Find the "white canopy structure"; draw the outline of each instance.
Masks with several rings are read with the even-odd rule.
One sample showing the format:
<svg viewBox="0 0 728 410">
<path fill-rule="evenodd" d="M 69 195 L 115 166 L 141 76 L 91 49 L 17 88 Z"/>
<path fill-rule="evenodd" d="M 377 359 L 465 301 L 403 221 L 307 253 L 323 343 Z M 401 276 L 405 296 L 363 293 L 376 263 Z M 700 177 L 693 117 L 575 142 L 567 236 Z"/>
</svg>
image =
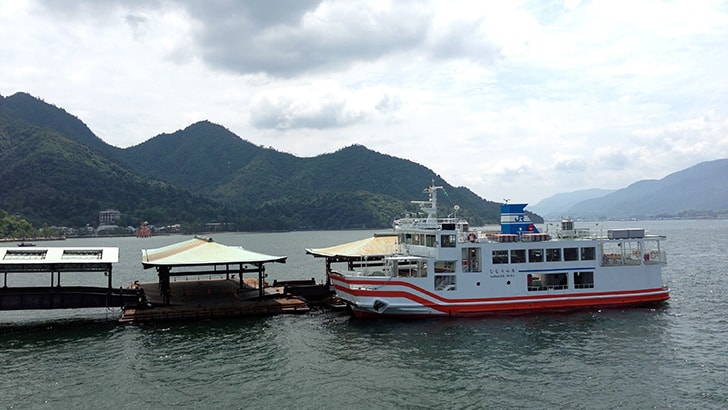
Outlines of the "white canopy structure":
<svg viewBox="0 0 728 410">
<path fill-rule="evenodd" d="M 142 263 L 145 269 L 160 266 L 176 267 L 189 266 L 204 266 L 234 264 L 256 264 L 274 262 L 285 263 L 287 256 L 273 256 L 251 251 L 238 246 L 228 246 L 214 242 L 210 237 L 196 236 L 192 239 L 160 248 L 142 250 Z"/>
<path fill-rule="evenodd" d="M 330 281 L 331 263 L 347 262 L 349 271 L 355 267 L 363 264 L 372 265 L 379 263 L 380 265 L 385 256 L 391 255 L 397 252 L 398 238 L 395 234 L 375 234 L 373 237 L 325 248 L 310 249 L 306 249 L 306 253 L 316 257 L 324 257 L 326 261 L 326 267 L 327 283 Z"/>
<path fill-rule="evenodd" d="M 170 276 L 202 275 L 223 274 L 229 279 L 231 274 L 239 274 L 240 289 L 244 287 L 243 273 L 256 272 L 258 276 L 259 297 L 264 298 L 263 283 L 265 268 L 263 264 L 273 262 L 286 263 L 287 256 L 272 256 L 250 251 L 238 246 L 231 246 L 215 243 L 212 238 L 196 235 L 193 239 L 159 248 L 142 250 L 142 263 L 145 269 L 156 268 L 159 276 L 160 288 L 165 300 L 165 304 L 169 304 L 170 292 Z M 186 270 L 172 272 L 172 268 L 182 268 L 201 267 L 207 267 L 207 270 Z M 250 264 L 254 267 L 246 267 Z"/>
<path fill-rule="evenodd" d="M 340 261 L 347 261 L 351 259 L 355 259 L 359 260 L 363 258 L 377 257 L 381 257 L 395 253 L 396 247 L 398 241 L 397 236 L 393 235 L 376 235 L 372 237 L 348 243 L 333 246 L 328 248 L 306 249 L 306 252 L 316 257 L 323 257 L 335 259 L 340 259 Z"/>
</svg>

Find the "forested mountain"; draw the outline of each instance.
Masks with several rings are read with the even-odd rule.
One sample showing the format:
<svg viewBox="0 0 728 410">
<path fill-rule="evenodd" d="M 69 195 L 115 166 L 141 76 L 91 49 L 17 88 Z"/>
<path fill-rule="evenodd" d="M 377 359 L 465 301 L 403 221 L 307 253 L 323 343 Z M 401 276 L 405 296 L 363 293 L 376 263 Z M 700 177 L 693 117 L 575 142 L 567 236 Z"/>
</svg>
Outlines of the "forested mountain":
<svg viewBox="0 0 728 410">
<path fill-rule="evenodd" d="M 450 213 L 455 203 L 461 206 L 460 215 L 469 218 L 472 224 L 497 223 L 500 205 L 482 199 L 466 188 L 450 186 L 432 171 L 413 162 L 377 153 L 362 146 L 354 146 L 312 158 L 303 158 L 256 146 L 218 125 L 203 121 L 171 134 L 162 134 L 134 147 L 123 149 L 110 146 L 97 137 L 78 119 L 63 110 L 23 93 L 0 98 L 0 160 L 4 165 L 0 172 L 1 208 L 12 214 L 20 214 L 37 225 L 48 224 L 75 226 L 98 223 L 98 211 L 109 208 L 121 210 L 124 223 L 134 225 L 146 220 L 153 224 L 177 223 L 202 225 L 206 222 L 228 223 L 230 229 L 249 230 L 379 228 L 388 227 L 393 219 L 414 208 L 409 201 L 426 199 L 421 190 L 432 181 L 445 187 L 447 194 L 441 197 L 442 214 Z"/>
<path fill-rule="evenodd" d="M 213 204 L 184 190 L 178 189 L 166 183 L 142 178 L 91 149 L 87 146 L 47 128 L 40 128 L 12 116 L 0 109 L 0 174 L 0 208 L 10 213 L 21 215 L 38 227 L 44 224 L 74 226 L 96 225 L 98 221 L 98 211 L 111 208 L 124 210 L 125 222 L 136 224 L 145 219 L 156 219 L 160 223 L 173 222 L 180 219 L 192 222 L 200 218 L 207 220 L 223 218 L 233 214 L 221 204 Z"/>
<path fill-rule="evenodd" d="M 10 97 L 4 98 L 0 97 L 0 111 L 38 127 L 51 130 L 68 137 L 97 152 L 107 155 L 113 154 L 118 148 L 111 146 L 99 138 L 80 120 L 62 109 L 46 103 L 26 93 L 17 93 Z"/>
</svg>

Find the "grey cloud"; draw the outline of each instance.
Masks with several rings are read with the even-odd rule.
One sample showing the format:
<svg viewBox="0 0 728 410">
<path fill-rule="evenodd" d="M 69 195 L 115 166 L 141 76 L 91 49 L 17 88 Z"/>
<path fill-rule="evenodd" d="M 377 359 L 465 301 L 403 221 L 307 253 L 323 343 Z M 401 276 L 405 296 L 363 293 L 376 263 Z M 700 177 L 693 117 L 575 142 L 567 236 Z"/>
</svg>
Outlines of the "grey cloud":
<svg viewBox="0 0 728 410">
<path fill-rule="evenodd" d="M 294 77 L 300 74 L 344 69 L 359 62 L 373 62 L 393 54 L 410 53 L 436 59 L 451 59 L 466 58 L 479 63 L 492 63 L 500 51 L 481 31 L 481 23 L 458 21 L 437 29 L 433 28 L 434 12 L 427 2 L 396 0 L 383 9 L 367 1 L 312 0 L 270 0 L 264 1 L 206 0 L 130 2 L 119 0 L 104 2 L 80 0 L 75 2 L 45 2 L 40 4 L 55 13 L 62 13 L 71 18 L 82 19 L 96 19 L 101 15 L 112 16 L 112 10 L 121 11 L 136 36 L 144 32 L 145 25 L 155 24 L 153 14 L 145 12 L 183 8 L 193 21 L 190 40 L 178 44 L 176 49 L 169 50 L 168 58 L 178 62 L 186 61 L 194 55 L 210 67 L 229 72 L 244 74 L 264 73 L 276 77 Z"/>
<path fill-rule="evenodd" d="M 570 173 L 575 172 L 581 172 L 587 170 L 587 163 L 584 159 L 572 157 L 562 157 L 556 159 L 553 164 L 554 170 Z"/>
<path fill-rule="evenodd" d="M 310 128 L 318 129 L 337 128 L 351 124 L 361 119 L 365 114 L 361 112 L 352 111 L 347 109 L 345 100 L 329 99 L 315 105 L 302 101 L 298 101 L 290 99 L 273 101 L 264 97 L 251 107 L 251 121 L 253 126 L 262 129 L 277 129 Z"/>
<path fill-rule="evenodd" d="M 304 72 L 343 67 L 358 61 L 372 61 L 393 52 L 410 49 L 420 44 L 426 36 L 430 16 L 400 2 L 395 2 L 392 10 L 382 12 L 364 7 L 356 7 L 355 3 L 278 1 L 256 3 L 219 1 L 208 7 L 200 8 L 196 2 L 190 8 L 192 15 L 200 23 L 195 46 L 208 64 L 229 71 L 243 73 L 264 73 L 285 77 Z"/>
<path fill-rule="evenodd" d="M 306 128 L 319 129 L 340 128 L 381 118 L 395 118 L 402 105 L 401 98 L 397 95 L 386 93 L 378 97 L 366 96 L 369 91 L 364 91 L 360 94 L 348 92 L 343 90 L 317 91 L 314 86 L 296 89 L 289 89 L 265 92 L 253 98 L 250 106 L 251 124 L 255 127 L 261 129 L 284 129 Z"/>
</svg>

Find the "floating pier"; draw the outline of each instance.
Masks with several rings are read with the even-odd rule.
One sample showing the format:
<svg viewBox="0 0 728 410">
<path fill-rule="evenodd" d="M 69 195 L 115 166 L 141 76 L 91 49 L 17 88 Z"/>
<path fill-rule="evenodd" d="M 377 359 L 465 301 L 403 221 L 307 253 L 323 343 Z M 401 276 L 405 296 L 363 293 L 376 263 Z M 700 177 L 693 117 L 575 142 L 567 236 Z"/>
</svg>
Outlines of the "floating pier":
<svg viewBox="0 0 728 410">
<path fill-rule="evenodd" d="M 149 306 L 125 307 L 120 319 L 122 323 L 137 323 L 172 320 L 207 319 L 213 318 L 307 313 L 310 309 L 306 301 L 298 297 L 286 295 L 283 287 L 265 287 L 262 298 L 255 279 L 245 279 L 242 289 L 238 281 L 233 279 L 217 279 L 183 280 L 170 283 L 170 303 L 166 304 L 156 281 L 136 284 L 148 296 Z"/>
<path fill-rule="evenodd" d="M 112 266 L 119 258 L 119 248 L 0 248 L 0 274 L 4 274 L 4 283 L 0 291 L 0 310 L 93 308 L 98 307 L 122 307 L 120 323 L 137 323 L 172 320 L 189 320 L 232 317 L 306 313 L 310 311 L 310 304 L 338 307 L 332 303 L 332 292 L 327 284 L 318 284 L 313 280 L 275 281 L 272 286 L 266 284 L 265 264 L 274 262 L 285 263 L 286 256 L 272 256 L 250 251 L 242 248 L 215 243 L 210 237 L 198 237 L 162 248 L 142 250 L 142 266 L 146 269 L 155 268 L 159 281 L 142 282 L 138 281 L 126 288 L 112 288 Z M 107 287 L 77 286 L 61 286 L 61 274 L 67 272 L 102 272 L 108 279 Z M 50 286 L 8 286 L 10 275 L 32 273 L 49 275 Z"/>
<path fill-rule="evenodd" d="M 208 237 L 197 236 L 192 239 L 160 248 L 142 250 L 142 264 L 145 269 L 155 268 L 160 281 L 135 284 L 147 295 L 148 306 L 126 307 L 120 321 L 126 323 L 189 319 L 197 319 L 309 312 L 309 307 L 305 299 L 287 294 L 284 286 L 265 287 L 265 263 L 285 263 L 286 256 L 272 256 L 250 251 L 243 248 L 218 244 Z M 222 279 L 200 279 L 204 276 L 216 276 Z M 191 276 L 195 279 L 172 280 Z M 246 274 L 256 274 L 257 277 L 245 277 Z"/>
<path fill-rule="evenodd" d="M 112 264 L 118 261 L 118 248 L 107 247 L 103 248 L 56 248 L 22 247 L 20 248 L 0 248 L 0 271 L 3 275 L 4 284 L 0 291 L 0 310 L 26 310 L 113 307 L 118 307 L 142 302 L 144 297 L 140 289 L 124 288 L 112 288 Z M 108 278 L 108 285 L 104 287 L 80 286 L 61 286 L 61 274 L 69 272 L 82 273 L 102 273 Z M 8 274 L 16 275 L 42 274 L 49 275 L 49 286 L 9 286 Z"/>
</svg>

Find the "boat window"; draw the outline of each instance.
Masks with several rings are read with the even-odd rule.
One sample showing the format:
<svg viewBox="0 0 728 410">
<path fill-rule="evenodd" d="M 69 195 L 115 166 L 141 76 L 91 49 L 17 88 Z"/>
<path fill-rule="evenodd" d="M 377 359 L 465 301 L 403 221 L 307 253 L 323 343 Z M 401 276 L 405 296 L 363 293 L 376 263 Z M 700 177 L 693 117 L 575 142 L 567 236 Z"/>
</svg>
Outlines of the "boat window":
<svg viewBox="0 0 728 410">
<path fill-rule="evenodd" d="M 574 272 L 573 276 L 574 278 L 574 288 L 579 289 L 590 288 L 594 288 L 594 276 L 593 272 L 589 271 L 590 272 Z"/>
<path fill-rule="evenodd" d="M 543 249 L 529 249 L 528 252 L 528 258 L 530 263 L 537 262 L 543 262 L 544 260 Z"/>
<path fill-rule="evenodd" d="M 642 253 L 640 243 L 639 241 L 625 241 L 623 244 L 623 253 L 625 260 L 625 264 L 630 265 L 637 265 L 641 264 L 642 258 Z"/>
<path fill-rule="evenodd" d="M 568 284 L 567 273 L 540 273 L 536 274 L 529 274 L 527 277 L 527 285 L 529 291 L 535 291 L 558 290 L 568 289 Z"/>
<path fill-rule="evenodd" d="M 456 245 L 456 238 L 455 234 L 445 234 L 441 235 L 441 246 L 444 247 L 455 247 Z"/>
<path fill-rule="evenodd" d="M 404 238 L 399 242 L 406 244 L 412 244 L 412 234 L 408 233 L 406 233 L 405 235 L 404 233 Z"/>
<path fill-rule="evenodd" d="M 561 249 L 559 248 L 548 248 L 550 249 L 546 249 L 546 258 L 547 262 L 556 262 L 561 261 Z"/>
<path fill-rule="evenodd" d="M 426 235 L 426 246 L 429 247 L 436 247 L 436 236 L 434 235 Z"/>
<path fill-rule="evenodd" d="M 601 262 L 602 266 L 614 266 L 623 264 L 622 251 L 621 242 L 617 242 L 610 241 L 601 244 L 602 250 L 602 260 Z"/>
<path fill-rule="evenodd" d="M 510 257 L 511 263 L 525 263 L 526 261 L 526 253 L 525 249 L 515 249 L 510 251 Z"/>
<path fill-rule="evenodd" d="M 636 265 L 640 264 L 643 258 L 639 241 L 632 241 L 616 242 L 610 241 L 602 244 L 602 265 L 608 266 L 623 265 Z"/>
<path fill-rule="evenodd" d="M 481 272 L 481 252 L 480 248 L 462 248 L 462 256 L 463 272 Z"/>
<path fill-rule="evenodd" d="M 593 247 L 583 247 L 585 248 L 581 248 L 581 260 L 594 260 L 595 258 L 595 248 Z"/>
<path fill-rule="evenodd" d="M 493 250 L 492 253 L 492 263 L 495 264 L 507 264 L 508 262 L 508 251 L 506 250 Z"/>
<path fill-rule="evenodd" d="M 401 277 L 427 277 L 427 264 L 425 260 L 402 260 L 400 261 L 394 261 L 393 266 L 393 271 L 396 272 L 396 276 Z"/>
<path fill-rule="evenodd" d="M 665 261 L 665 254 L 660 249 L 660 245 L 659 241 L 644 241 L 644 254 L 643 258 L 645 264 L 655 264 L 660 263 Z"/>
<path fill-rule="evenodd" d="M 414 234 L 412 237 L 412 244 L 415 245 L 419 245 L 422 243 L 421 239 L 422 235 L 418 234 Z"/>
<path fill-rule="evenodd" d="M 452 273 L 456 272 L 456 262 L 454 261 L 445 261 L 437 260 L 439 261 L 435 261 L 435 272 L 438 273 Z"/>
<path fill-rule="evenodd" d="M 578 259 L 579 254 L 578 252 L 578 248 L 564 248 L 563 251 L 564 261 L 577 261 Z"/>
<path fill-rule="evenodd" d="M 435 275 L 434 279 L 435 287 L 435 291 L 452 291 L 456 290 L 456 275 Z"/>
</svg>

